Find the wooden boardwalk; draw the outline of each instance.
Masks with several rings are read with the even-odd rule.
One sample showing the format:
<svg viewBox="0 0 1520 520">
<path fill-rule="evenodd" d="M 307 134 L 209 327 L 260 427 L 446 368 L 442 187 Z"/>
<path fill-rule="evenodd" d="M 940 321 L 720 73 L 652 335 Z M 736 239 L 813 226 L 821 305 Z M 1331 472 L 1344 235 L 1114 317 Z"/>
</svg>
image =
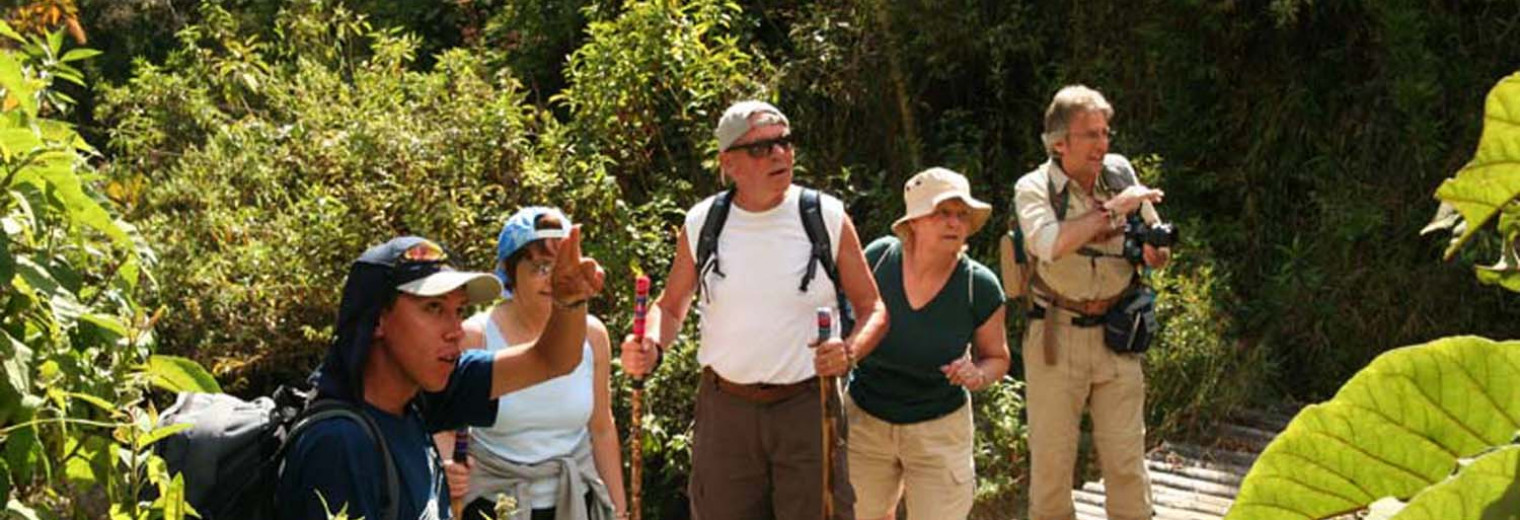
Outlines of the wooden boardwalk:
<svg viewBox="0 0 1520 520">
<path fill-rule="evenodd" d="M 1207 447 L 1190 444 L 1165 442 L 1147 455 L 1147 466 L 1150 472 L 1157 520 L 1211 520 L 1223 518 L 1238 492 L 1240 483 L 1257 456 L 1274 437 L 1285 429 L 1291 414 L 1256 412 L 1249 412 L 1219 427 L 1214 446 Z M 1074 492 L 1078 520 L 1099 520 L 1107 518 L 1104 509 L 1104 489 L 1101 482 L 1089 482 Z"/>
</svg>

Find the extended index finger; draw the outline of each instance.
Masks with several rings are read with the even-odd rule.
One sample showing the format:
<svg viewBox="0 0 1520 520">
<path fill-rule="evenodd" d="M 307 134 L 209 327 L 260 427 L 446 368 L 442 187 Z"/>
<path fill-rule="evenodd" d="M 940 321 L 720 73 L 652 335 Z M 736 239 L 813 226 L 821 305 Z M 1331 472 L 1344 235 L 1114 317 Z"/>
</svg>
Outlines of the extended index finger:
<svg viewBox="0 0 1520 520">
<path fill-rule="evenodd" d="M 581 258 L 581 225 L 575 225 L 571 229 L 568 235 L 560 241 L 557 249 L 555 263 L 562 273 L 578 268 Z"/>
</svg>

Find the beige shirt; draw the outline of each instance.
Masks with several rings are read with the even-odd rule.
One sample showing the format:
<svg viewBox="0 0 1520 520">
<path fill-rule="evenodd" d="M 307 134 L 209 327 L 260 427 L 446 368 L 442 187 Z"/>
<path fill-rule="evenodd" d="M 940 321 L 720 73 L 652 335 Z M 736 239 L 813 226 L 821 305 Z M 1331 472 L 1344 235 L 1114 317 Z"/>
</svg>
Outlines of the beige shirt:
<svg viewBox="0 0 1520 520">
<path fill-rule="evenodd" d="M 1067 193 L 1066 221 L 1079 219 L 1098 208 L 1118 191 L 1111 192 L 1100 182 L 1096 182 L 1091 196 L 1083 191 L 1080 185 L 1070 179 L 1055 160 L 1048 161 L 1019 179 L 1015 191 L 1015 208 L 1028 252 L 1033 259 L 1036 272 L 1052 289 L 1069 299 L 1080 300 L 1102 299 L 1117 295 L 1127 287 L 1135 273 L 1135 267 L 1123 258 L 1123 236 L 1119 233 L 1104 241 L 1088 243 L 1084 247 L 1104 254 L 1096 257 L 1073 252 L 1055 260 L 1051 259 L 1062 221 L 1057 220 L 1054 201 L 1050 197 L 1049 183 L 1053 183 L 1055 194 Z M 1112 165 L 1124 171 L 1134 171 L 1128 160 L 1118 154 L 1108 154 L 1104 159 L 1105 165 Z M 1151 203 L 1144 203 L 1139 211 L 1147 223 L 1158 223 L 1160 219 Z"/>
</svg>

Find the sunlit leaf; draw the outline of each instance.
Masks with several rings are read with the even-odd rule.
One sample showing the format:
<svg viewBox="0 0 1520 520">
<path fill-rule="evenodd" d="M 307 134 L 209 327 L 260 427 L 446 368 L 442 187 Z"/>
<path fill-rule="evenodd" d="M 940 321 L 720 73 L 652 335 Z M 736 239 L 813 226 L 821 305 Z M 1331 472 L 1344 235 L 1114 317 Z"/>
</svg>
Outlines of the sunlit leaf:
<svg viewBox="0 0 1520 520">
<path fill-rule="evenodd" d="M 136 441 L 136 449 L 141 450 L 163 439 L 180 432 L 191 428 L 195 424 L 185 423 L 180 423 L 157 428 L 150 432 L 137 438 Z"/>
<path fill-rule="evenodd" d="M 63 201 L 72 219 L 78 224 L 84 225 L 106 234 L 118 246 L 131 250 L 133 244 L 130 236 L 120 227 L 97 201 L 86 194 L 80 178 L 75 169 L 78 160 L 70 153 L 65 157 L 59 157 L 48 160 L 37 172 L 46 180 L 58 198 Z"/>
<path fill-rule="evenodd" d="M 25 38 L 20 35 L 10 24 L 0 19 L 0 36 L 4 36 L 21 43 L 25 43 Z"/>
<path fill-rule="evenodd" d="M 82 60 L 94 57 L 102 54 L 102 51 L 86 48 L 76 48 L 65 53 L 60 59 L 60 61 L 65 63 Z"/>
<path fill-rule="evenodd" d="M 163 487 L 161 495 L 156 503 L 163 510 L 164 520 L 183 520 L 193 511 L 186 501 L 185 492 L 185 486 L 182 474 L 176 474 L 170 482 Z"/>
<path fill-rule="evenodd" d="M 90 312 L 80 315 L 80 320 L 90 323 L 107 331 L 117 337 L 125 337 L 130 335 L 126 325 L 117 317 Z"/>
<path fill-rule="evenodd" d="M 0 86 L 6 90 L 6 102 L 14 101 L 30 117 L 35 117 L 37 112 L 37 104 L 34 95 L 34 90 L 27 82 L 23 73 L 21 64 L 12 53 L 0 52 Z"/>
<path fill-rule="evenodd" d="M 1427 489 L 1413 498 L 1393 520 L 1445 520 L 1454 518 L 1513 519 L 1520 513 L 1520 446 L 1512 445 L 1484 454 L 1463 467 L 1455 476 Z"/>
<path fill-rule="evenodd" d="M 203 367 L 194 361 L 183 357 L 162 355 L 152 355 L 145 370 L 154 386 L 172 392 L 197 392 L 214 393 L 221 392 L 219 384 Z"/>
<path fill-rule="evenodd" d="M 77 399 L 88 403 L 105 412 L 112 412 L 116 410 L 116 406 L 106 400 L 96 396 L 88 394 L 76 392 L 67 392 L 61 392 L 65 396 L 73 399 Z"/>
<path fill-rule="evenodd" d="M 21 404 L 22 399 L 30 393 L 30 371 L 32 360 L 32 348 L 0 329 L 0 369 L 4 383 L 0 385 L 0 424 L 8 424 L 8 419 L 17 412 Z"/>
<path fill-rule="evenodd" d="M 1436 193 L 1437 198 L 1455 208 L 1469 226 L 1444 252 L 1448 259 L 1497 213 L 1502 206 L 1520 195 L 1520 72 L 1502 79 L 1490 92 L 1485 103 L 1484 124 L 1477 150 L 1472 160 L 1458 172 L 1454 178 L 1444 181 Z"/>
<path fill-rule="evenodd" d="M 1459 337 L 1388 351 L 1352 378 L 1330 401 L 1305 408 L 1265 450 L 1247 476 L 1227 519 L 1319 519 L 1355 511 L 1385 497 L 1406 499 L 1445 479 L 1458 466 L 1458 460 L 1509 442 L 1520 428 L 1520 340 L 1500 343 L 1477 337 Z"/>
</svg>

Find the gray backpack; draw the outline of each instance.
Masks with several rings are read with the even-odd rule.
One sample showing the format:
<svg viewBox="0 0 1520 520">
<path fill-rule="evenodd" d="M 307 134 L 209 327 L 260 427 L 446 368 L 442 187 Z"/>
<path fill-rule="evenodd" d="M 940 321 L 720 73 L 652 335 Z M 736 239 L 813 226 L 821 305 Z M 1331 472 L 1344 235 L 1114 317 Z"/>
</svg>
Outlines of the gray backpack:
<svg viewBox="0 0 1520 520">
<path fill-rule="evenodd" d="M 375 422 L 354 403 L 332 399 L 311 399 L 310 394 L 281 386 L 272 396 L 245 401 L 231 395 L 185 392 L 160 417 L 158 427 L 182 424 L 192 425 L 158 442 L 154 447 L 172 472 L 184 475 L 186 501 L 206 520 L 268 519 L 277 517 L 275 500 L 284 453 L 300 433 L 311 425 L 328 418 L 341 417 L 358 422 L 378 448 L 386 478 L 386 504 L 384 520 L 395 520 L 397 516 L 398 476 L 383 436 Z"/>
</svg>

